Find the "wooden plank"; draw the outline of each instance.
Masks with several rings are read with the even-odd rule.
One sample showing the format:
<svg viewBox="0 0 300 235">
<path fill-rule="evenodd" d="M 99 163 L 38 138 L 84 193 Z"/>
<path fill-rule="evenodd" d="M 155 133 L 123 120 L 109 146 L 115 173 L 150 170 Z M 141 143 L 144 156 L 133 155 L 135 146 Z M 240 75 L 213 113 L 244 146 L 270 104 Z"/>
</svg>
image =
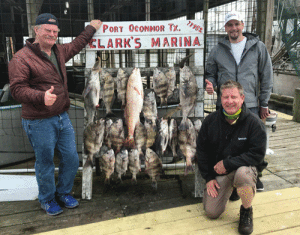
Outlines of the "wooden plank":
<svg viewBox="0 0 300 235">
<path fill-rule="evenodd" d="M 228 204 L 227 210 L 223 214 L 219 220 L 209 220 L 204 214 L 202 205 L 198 204 L 181 207 L 144 214 L 111 220 L 87 225 L 54 231 L 50 231 L 52 235 L 59 234 L 85 234 L 89 233 L 94 234 L 100 232 L 104 234 L 184 234 L 202 229 L 212 229 L 224 225 L 235 223 L 238 219 L 238 210 L 240 206 L 240 202 L 233 202 Z M 254 215 L 255 221 L 259 218 L 265 218 L 285 213 L 291 215 L 290 211 L 298 216 L 300 213 L 300 188 L 289 188 L 289 189 L 273 191 L 259 194 L 256 197 L 253 204 L 254 208 Z M 290 221 L 287 222 L 290 227 Z M 297 221 L 300 225 L 300 220 Z M 51 234 L 50 233 L 42 233 L 44 234 Z"/>
</svg>

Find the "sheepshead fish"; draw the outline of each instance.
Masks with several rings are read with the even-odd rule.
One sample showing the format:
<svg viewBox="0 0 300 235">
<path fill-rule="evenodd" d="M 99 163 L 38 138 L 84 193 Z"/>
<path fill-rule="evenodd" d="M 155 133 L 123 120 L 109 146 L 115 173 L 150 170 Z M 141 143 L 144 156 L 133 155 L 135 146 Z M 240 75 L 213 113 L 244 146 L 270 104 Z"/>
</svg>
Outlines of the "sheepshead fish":
<svg viewBox="0 0 300 235">
<path fill-rule="evenodd" d="M 150 92 L 145 96 L 143 108 L 143 115 L 145 118 L 146 119 L 150 120 L 154 123 L 156 121 L 157 117 L 157 106 L 156 101 L 155 94 L 152 90 L 152 92 Z"/>
<path fill-rule="evenodd" d="M 132 175 L 132 183 L 135 184 L 137 183 L 136 175 L 141 171 L 141 165 L 139 157 L 139 153 L 137 149 L 131 149 L 129 152 L 128 156 L 129 160 L 129 169 Z"/>
<path fill-rule="evenodd" d="M 128 151 L 126 149 L 122 149 L 116 156 L 115 168 L 118 178 L 119 181 L 122 181 L 122 175 L 125 175 L 128 168 L 128 161 L 129 163 L 128 155 Z"/>
<path fill-rule="evenodd" d="M 198 119 L 194 121 L 194 125 L 196 133 L 196 139 L 197 137 L 202 125 L 202 123 L 200 119 Z"/>
<path fill-rule="evenodd" d="M 196 102 L 198 87 L 196 81 L 196 79 L 189 67 L 185 66 L 180 70 L 180 104 L 182 108 L 183 120 L 185 123 L 186 118 L 190 115 L 196 104 Z"/>
<path fill-rule="evenodd" d="M 146 148 L 149 148 L 153 146 L 155 142 L 157 133 L 157 129 L 156 122 L 152 122 L 151 120 L 145 119 L 144 125 L 146 129 Z"/>
<path fill-rule="evenodd" d="M 173 67 L 169 69 L 165 74 L 166 77 L 168 82 L 168 86 L 167 97 L 171 96 L 172 95 L 175 88 L 176 80 L 176 73 L 174 67 Z"/>
<path fill-rule="evenodd" d="M 110 182 L 110 178 L 113 173 L 114 173 L 115 163 L 115 155 L 113 150 L 111 149 L 107 150 L 101 157 L 100 155 L 100 166 L 101 170 L 105 172 L 105 184 L 109 184 Z"/>
<path fill-rule="evenodd" d="M 104 119 L 100 119 L 87 125 L 85 129 L 84 130 L 83 136 L 84 142 L 84 151 L 88 156 L 88 157 L 85 163 L 84 167 L 91 166 L 93 166 L 93 157 L 95 153 L 99 152 L 103 142 L 104 136 L 105 125 L 105 121 Z"/>
<path fill-rule="evenodd" d="M 105 145 L 109 147 L 109 148 L 113 148 L 112 147 L 111 139 L 109 135 L 111 126 L 113 123 L 112 119 L 107 119 L 105 123 L 105 128 L 104 141 Z"/>
<path fill-rule="evenodd" d="M 127 127 L 128 129 L 128 136 L 125 141 L 125 146 L 126 146 L 130 148 L 134 148 L 135 147 L 134 138 L 134 131 L 136 127 L 136 126 L 140 121 L 140 114 L 142 110 L 143 105 L 144 95 L 143 86 L 140 71 L 137 67 L 132 72 L 128 80 L 126 96 L 126 101 L 125 114 L 124 112 Z"/>
<path fill-rule="evenodd" d="M 178 128 L 178 141 L 179 147 L 186 161 L 186 165 L 185 174 L 189 173 L 188 172 L 193 170 L 192 162 L 194 161 L 196 150 L 196 132 L 192 122 L 188 117 L 186 121 L 182 122 Z"/>
<path fill-rule="evenodd" d="M 118 119 L 111 125 L 109 133 L 109 137 L 112 145 L 112 147 L 114 150 L 115 154 L 119 153 L 123 145 L 123 143 L 125 139 L 123 122 L 122 119 Z"/>
<path fill-rule="evenodd" d="M 160 156 L 164 156 L 163 155 L 167 147 L 169 138 L 169 133 L 168 120 L 163 118 L 161 118 L 159 124 L 159 131 L 157 139 L 157 144 Z"/>
<path fill-rule="evenodd" d="M 157 96 L 160 97 L 160 105 L 161 107 L 167 105 L 168 87 L 168 82 L 167 78 L 163 72 L 157 68 L 155 68 L 153 74 L 153 88 Z"/>
<path fill-rule="evenodd" d="M 118 99 L 122 102 L 122 104 L 121 108 L 123 109 L 125 108 L 126 100 L 126 96 L 127 84 L 129 76 L 122 68 L 119 68 L 118 71 L 116 80 L 117 88 Z"/>
<path fill-rule="evenodd" d="M 135 130 L 135 134 L 134 137 L 136 148 L 138 149 L 139 153 L 140 160 L 143 160 L 144 156 L 142 149 L 144 149 L 146 144 L 146 129 L 142 123 L 141 122 L 136 126 Z"/>
<path fill-rule="evenodd" d="M 156 191 L 157 187 L 157 180 L 159 180 L 160 175 L 162 172 L 162 161 L 158 156 L 152 149 L 148 148 L 147 147 L 145 158 L 145 169 L 147 173 L 150 177 L 152 181 L 152 186 Z"/>
<path fill-rule="evenodd" d="M 100 63 L 99 61 L 94 64 L 94 65 L 91 71 L 87 77 L 88 78 L 83 93 L 84 101 L 84 105 L 87 115 L 87 125 L 93 122 L 96 110 L 96 107 L 99 106 L 100 92 L 100 83 L 99 79 L 101 67 L 100 68 Z"/>
<path fill-rule="evenodd" d="M 114 116 L 111 109 L 114 97 L 114 91 L 115 85 L 113 77 L 107 72 L 103 69 L 102 70 L 100 73 L 100 80 L 102 99 L 103 100 L 106 110 L 106 116 Z"/>
<path fill-rule="evenodd" d="M 173 158 L 177 158 L 177 154 L 176 149 L 178 142 L 178 128 L 177 123 L 175 119 L 171 119 L 169 126 L 169 141 L 168 143 L 172 150 L 173 156 Z"/>
</svg>

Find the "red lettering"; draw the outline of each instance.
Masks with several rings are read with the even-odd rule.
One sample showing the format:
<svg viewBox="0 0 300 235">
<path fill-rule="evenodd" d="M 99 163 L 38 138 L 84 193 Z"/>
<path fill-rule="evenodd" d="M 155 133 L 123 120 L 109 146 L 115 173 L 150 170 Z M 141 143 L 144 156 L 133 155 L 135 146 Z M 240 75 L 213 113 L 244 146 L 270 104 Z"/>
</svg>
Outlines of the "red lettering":
<svg viewBox="0 0 300 235">
<path fill-rule="evenodd" d="M 182 47 L 182 39 L 183 38 L 179 37 L 179 47 Z"/>
<path fill-rule="evenodd" d="M 104 50 L 105 46 L 101 45 L 101 39 L 98 39 L 98 48 L 103 48 Z"/>
<path fill-rule="evenodd" d="M 137 40 L 140 40 L 140 38 L 136 38 L 134 41 L 137 45 L 136 44 L 135 48 L 140 48 L 141 47 L 141 43 Z"/>
<path fill-rule="evenodd" d="M 163 45 L 161 46 L 166 47 L 166 46 L 169 47 L 169 43 L 167 37 L 165 37 L 164 40 Z"/>
<path fill-rule="evenodd" d="M 138 26 L 135 26 L 134 28 L 137 33 L 138 31 Z"/>
<path fill-rule="evenodd" d="M 109 30 L 112 34 L 113 30 L 113 27 L 109 27 Z"/>
<path fill-rule="evenodd" d="M 199 32 L 202 33 L 203 28 L 201 27 L 200 26 Z"/>
<path fill-rule="evenodd" d="M 139 31 L 142 32 L 144 31 L 144 27 L 142 26 L 140 26 Z"/>
<path fill-rule="evenodd" d="M 105 31 L 108 27 L 108 25 L 104 24 L 103 27 L 103 33 L 105 33 Z"/>
<path fill-rule="evenodd" d="M 193 46 L 197 46 L 195 45 L 200 46 L 199 38 L 197 37 L 195 37 L 193 44 Z"/>
<path fill-rule="evenodd" d="M 145 32 L 149 32 L 149 26 L 145 26 L 144 30 Z"/>
<path fill-rule="evenodd" d="M 191 37 L 190 36 L 188 37 L 184 37 L 184 46 L 191 46 Z"/>
<path fill-rule="evenodd" d="M 175 37 L 171 37 L 171 47 L 177 47 L 177 38 Z"/>
<path fill-rule="evenodd" d="M 154 31 L 155 30 L 154 26 L 150 26 L 150 32 Z"/>
<path fill-rule="evenodd" d="M 96 41 L 96 39 L 91 39 L 89 43 L 88 43 L 90 48 L 96 48 L 96 46 L 92 43 Z"/>
<path fill-rule="evenodd" d="M 159 26 L 155 26 L 155 29 L 158 33 L 159 29 Z"/>
<path fill-rule="evenodd" d="M 151 38 L 151 47 L 155 47 L 156 46 L 160 47 L 160 38 L 158 38 L 157 37 L 156 42 L 154 38 Z"/>
<path fill-rule="evenodd" d="M 132 24 L 130 25 L 129 26 L 129 31 L 132 32 L 133 32 L 134 28 L 133 24 Z"/>
<path fill-rule="evenodd" d="M 123 26 L 119 26 L 120 30 L 120 32 L 123 32 Z"/>
<path fill-rule="evenodd" d="M 124 47 L 125 49 L 127 45 L 130 49 L 130 44 L 129 43 L 130 39 L 127 39 L 127 41 L 124 37 Z"/>
<path fill-rule="evenodd" d="M 169 30 L 172 31 L 172 29 L 173 23 L 169 23 L 169 27 L 170 25 Z"/>
<path fill-rule="evenodd" d="M 165 30 L 165 26 L 163 25 L 160 26 L 160 31 L 164 32 Z"/>
<path fill-rule="evenodd" d="M 120 38 L 116 38 L 115 41 L 115 48 L 119 48 L 118 47 L 122 48 L 122 39 Z"/>
<path fill-rule="evenodd" d="M 114 32 L 118 32 L 118 27 L 116 25 L 114 28 Z"/>
<path fill-rule="evenodd" d="M 113 46 L 112 39 L 109 39 L 108 41 L 107 48 L 113 48 Z"/>
</svg>

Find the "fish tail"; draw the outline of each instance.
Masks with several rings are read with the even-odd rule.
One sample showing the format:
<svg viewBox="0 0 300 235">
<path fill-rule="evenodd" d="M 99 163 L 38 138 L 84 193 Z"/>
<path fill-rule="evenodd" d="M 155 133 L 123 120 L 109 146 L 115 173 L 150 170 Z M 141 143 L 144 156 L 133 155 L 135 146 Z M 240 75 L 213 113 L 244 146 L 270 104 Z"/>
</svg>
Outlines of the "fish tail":
<svg viewBox="0 0 300 235">
<path fill-rule="evenodd" d="M 189 165 L 187 164 L 186 166 L 184 175 L 186 175 L 190 172 L 194 171 L 194 169 L 192 165 L 193 164 Z"/>
<path fill-rule="evenodd" d="M 134 137 L 133 136 L 129 136 L 125 139 L 124 144 L 124 146 L 131 148 L 135 148 L 135 144 Z"/>
</svg>

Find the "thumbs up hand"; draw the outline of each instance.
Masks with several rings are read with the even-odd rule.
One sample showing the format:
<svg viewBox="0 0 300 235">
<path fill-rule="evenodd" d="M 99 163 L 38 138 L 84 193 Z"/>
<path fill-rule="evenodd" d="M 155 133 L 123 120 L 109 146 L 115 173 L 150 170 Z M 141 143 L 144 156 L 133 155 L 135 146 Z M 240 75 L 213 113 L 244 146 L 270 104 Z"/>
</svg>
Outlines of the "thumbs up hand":
<svg viewBox="0 0 300 235">
<path fill-rule="evenodd" d="M 213 85 L 209 80 L 205 79 L 206 85 L 206 92 L 210 95 L 212 95 L 214 91 Z"/>
<path fill-rule="evenodd" d="M 52 94 L 52 93 L 54 89 L 54 88 L 52 85 L 51 88 L 45 92 L 44 101 L 46 106 L 52 106 L 56 100 L 57 96 L 54 94 Z"/>
</svg>

